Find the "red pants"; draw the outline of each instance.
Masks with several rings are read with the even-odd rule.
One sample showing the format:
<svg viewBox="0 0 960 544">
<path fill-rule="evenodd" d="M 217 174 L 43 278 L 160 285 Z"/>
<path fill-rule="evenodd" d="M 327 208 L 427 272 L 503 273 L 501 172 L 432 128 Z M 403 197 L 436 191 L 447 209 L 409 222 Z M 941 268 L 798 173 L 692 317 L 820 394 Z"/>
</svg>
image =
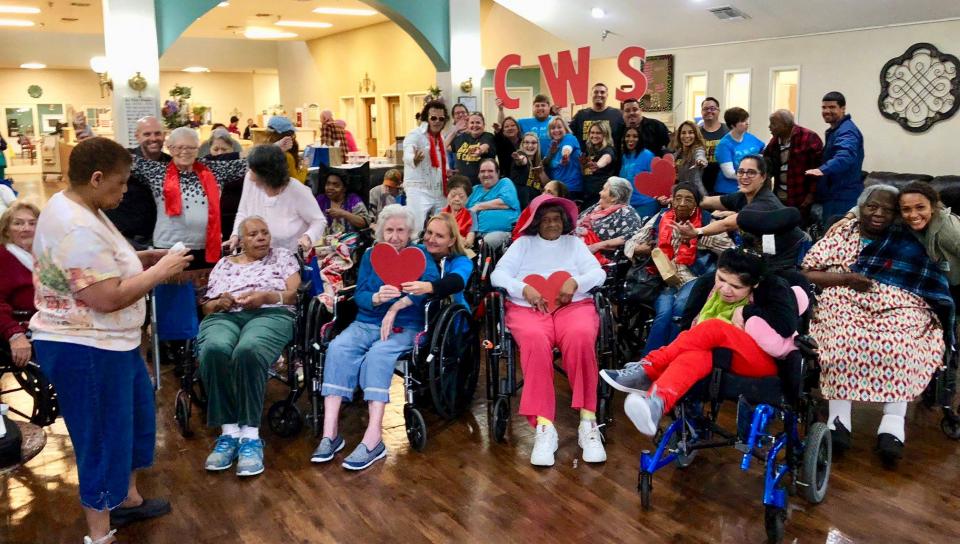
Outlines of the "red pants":
<svg viewBox="0 0 960 544">
<path fill-rule="evenodd" d="M 778 374 L 775 360 L 760 348 L 746 332 L 720 319 L 709 319 L 683 332 L 670 344 L 649 353 L 645 358 L 652 365 L 645 367 L 647 374 L 654 382 L 656 393 L 664 400 L 664 411 L 668 410 L 697 382 L 711 373 L 714 348 L 726 348 L 732 351 L 731 371 L 735 374 L 747 377 L 764 377 Z"/>
<path fill-rule="evenodd" d="M 570 304 L 559 309 L 552 314 L 539 312 L 533 309 L 507 302 L 505 321 L 519 347 L 524 384 L 521 395 L 519 413 L 527 417 L 531 425 L 535 427 L 537 415 L 555 421 L 556 407 L 554 384 L 553 347 L 559 345 L 564 370 L 567 374 L 572 392 L 571 408 L 596 411 L 597 400 L 598 370 L 595 347 L 600 321 L 591 298 Z"/>
</svg>

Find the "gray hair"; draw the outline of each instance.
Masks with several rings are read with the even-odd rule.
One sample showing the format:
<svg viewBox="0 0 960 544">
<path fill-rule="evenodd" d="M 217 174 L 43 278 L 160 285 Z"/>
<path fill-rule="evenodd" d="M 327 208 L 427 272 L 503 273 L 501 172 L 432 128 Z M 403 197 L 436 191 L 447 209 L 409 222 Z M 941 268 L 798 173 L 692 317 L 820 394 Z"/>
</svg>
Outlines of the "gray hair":
<svg viewBox="0 0 960 544">
<path fill-rule="evenodd" d="M 899 189 L 894 186 L 887 184 L 874 184 L 865 188 L 858 198 L 856 204 L 858 208 L 864 205 L 875 192 L 886 192 L 892 194 L 896 200 L 900 193 Z"/>
<path fill-rule="evenodd" d="M 616 176 L 608 177 L 607 183 L 609 184 L 609 191 L 611 195 L 618 204 L 625 204 L 629 202 L 633 191 L 633 186 L 627 179 Z"/>
<path fill-rule="evenodd" d="M 166 142 L 168 148 L 177 144 L 181 141 L 188 139 L 199 147 L 200 141 L 199 136 L 195 130 L 186 126 L 182 126 L 172 130 L 168 136 Z"/>
<path fill-rule="evenodd" d="M 212 131 L 211 136 L 209 140 L 211 144 L 216 141 L 220 140 L 224 142 L 233 147 L 235 143 L 228 130 L 219 126 L 218 128 Z"/>
<path fill-rule="evenodd" d="M 259 221 L 266 225 L 269 232 L 269 226 L 264 218 L 260 216 L 256 215 L 250 215 L 241 220 L 238 226 L 237 231 L 240 236 L 243 236 L 247 223 L 254 221 Z"/>
<path fill-rule="evenodd" d="M 391 204 L 384 207 L 377 216 L 375 238 L 376 242 L 384 242 L 383 231 L 386 223 L 389 219 L 396 218 L 403 218 L 410 232 L 411 240 L 415 234 L 415 217 L 413 212 L 410 208 L 397 204 Z"/>
<path fill-rule="evenodd" d="M 793 126 L 795 124 L 795 120 L 793 114 L 788 110 L 784 109 L 780 109 L 771 113 L 770 118 L 773 119 L 777 119 L 789 126 Z"/>
</svg>

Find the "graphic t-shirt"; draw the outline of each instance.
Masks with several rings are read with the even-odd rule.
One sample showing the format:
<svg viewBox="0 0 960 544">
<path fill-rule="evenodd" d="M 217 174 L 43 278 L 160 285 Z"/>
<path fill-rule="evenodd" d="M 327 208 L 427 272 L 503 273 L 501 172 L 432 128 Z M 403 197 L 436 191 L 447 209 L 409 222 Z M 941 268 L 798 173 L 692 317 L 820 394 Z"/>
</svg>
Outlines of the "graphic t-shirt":
<svg viewBox="0 0 960 544">
<path fill-rule="evenodd" d="M 550 142 L 550 137 L 548 131 L 549 123 L 553 120 L 554 116 L 549 116 L 543 120 L 539 120 L 534 117 L 522 118 L 517 120 L 520 129 L 521 137 L 528 132 L 532 132 L 536 134 L 539 140 L 540 144 L 541 155 L 545 155 L 545 150 L 549 148 Z"/>
<path fill-rule="evenodd" d="M 468 177 L 474 185 L 479 184 L 478 174 L 480 161 L 486 158 L 492 158 L 496 157 L 496 152 L 494 138 L 492 134 L 485 132 L 476 137 L 472 136 L 468 133 L 464 132 L 455 137 L 451 145 L 455 160 L 455 167 L 461 175 Z M 483 144 L 488 145 L 488 149 L 485 153 L 475 154 L 470 151 L 475 147 Z"/>
<path fill-rule="evenodd" d="M 715 155 L 716 146 L 723 137 L 729 132 L 729 128 L 722 123 L 717 130 L 712 132 L 706 131 L 702 125 L 699 127 L 706 144 L 706 157 L 708 162 L 716 162 Z"/>
<path fill-rule="evenodd" d="M 582 149 L 588 138 L 589 130 L 593 123 L 597 123 L 605 125 L 608 129 L 613 142 L 620 142 L 625 126 L 622 111 L 616 108 L 608 107 L 602 111 L 598 112 L 590 108 L 581 109 L 574 117 L 571 123 L 570 129 L 580 144 Z"/>
<path fill-rule="evenodd" d="M 94 212 L 60 193 L 53 195 L 38 220 L 33 245 L 36 264 L 33 278 L 37 311 L 29 324 L 35 340 L 73 343 L 111 351 L 127 351 L 139 348 L 146 307 L 144 298 L 115 312 L 100 313 L 76 298 L 76 294 L 89 286 L 111 278 L 127 279 L 144 271 L 141 262 L 133 248 L 102 211 Z"/>
</svg>

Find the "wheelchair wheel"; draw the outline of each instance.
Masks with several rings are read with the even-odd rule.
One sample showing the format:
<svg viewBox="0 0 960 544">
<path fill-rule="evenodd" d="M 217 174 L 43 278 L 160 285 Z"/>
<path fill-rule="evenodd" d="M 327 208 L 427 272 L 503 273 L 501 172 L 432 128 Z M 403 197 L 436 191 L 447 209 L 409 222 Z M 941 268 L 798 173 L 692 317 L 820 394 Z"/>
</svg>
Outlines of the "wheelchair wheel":
<svg viewBox="0 0 960 544">
<path fill-rule="evenodd" d="M 641 504 L 644 510 L 649 510 L 651 507 L 652 479 L 653 473 L 641 471 L 638 478 L 638 489 L 641 499 Z"/>
<path fill-rule="evenodd" d="M 960 440 L 960 420 L 946 416 L 942 416 L 940 423 L 940 427 L 943 433 L 949 438 L 955 440 Z"/>
<path fill-rule="evenodd" d="M 11 408 L 11 411 L 27 418 L 32 423 L 39 426 L 47 426 L 52 424 L 59 415 L 59 410 L 56 393 L 52 385 L 47 379 L 37 365 L 29 364 L 22 367 L 9 367 L 20 389 L 4 392 L 9 393 L 22 390 L 32 398 L 32 406 L 27 414 Z"/>
<path fill-rule="evenodd" d="M 460 414 L 464 406 L 469 406 L 476 385 L 479 361 L 474 357 L 472 348 L 476 343 L 471 328 L 471 317 L 468 311 L 461 306 L 455 306 L 438 317 L 442 321 L 434 333 L 428 364 L 430 392 L 435 410 L 444 419 L 451 420 Z M 463 397 L 468 397 L 464 403 Z"/>
<path fill-rule="evenodd" d="M 268 421 L 270 429 L 276 434 L 281 437 L 287 438 L 297 435 L 300 431 L 302 427 L 302 419 L 299 409 L 292 403 L 286 400 L 275 402 L 268 411 Z"/>
<path fill-rule="evenodd" d="M 187 391 L 181 390 L 177 392 L 175 400 L 175 419 L 180 430 L 180 434 L 185 438 L 191 438 L 193 433 L 190 427 L 191 405 L 191 396 Z"/>
<path fill-rule="evenodd" d="M 824 500 L 827 490 L 831 468 L 832 454 L 832 445 L 830 433 L 826 424 L 819 422 L 812 425 L 806 437 L 806 443 L 803 455 L 799 486 L 803 497 L 812 504 L 818 504 Z"/>
<path fill-rule="evenodd" d="M 491 417 L 491 425 L 495 440 L 498 442 L 505 442 L 505 438 L 510 418 L 510 401 L 508 397 L 499 397 L 494 405 Z"/>
<path fill-rule="evenodd" d="M 408 405 L 404 410 L 405 427 L 409 443 L 414 450 L 419 452 L 423 450 L 427 441 L 427 429 L 425 421 L 420 411 Z"/>
<path fill-rule="evenodd" d="M 765 527 L 767 535 L 767 542 L 770 544 L 779 544 L 783 541 L 785 534 L 785 526 L 787 515 L 785 508 L 780 508 L 770 505 L 765 505 Z"/>
</svg>

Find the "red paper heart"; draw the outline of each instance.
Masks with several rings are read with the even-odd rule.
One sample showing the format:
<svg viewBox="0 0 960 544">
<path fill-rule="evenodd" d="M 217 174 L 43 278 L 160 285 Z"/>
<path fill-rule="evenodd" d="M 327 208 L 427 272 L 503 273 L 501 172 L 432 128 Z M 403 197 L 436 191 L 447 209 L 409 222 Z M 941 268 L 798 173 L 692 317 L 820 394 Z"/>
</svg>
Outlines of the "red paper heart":
<svg viewBox="0 0 960 544">
<path fill-rule="evenodd" d="M 570 273 L 566 271 L 556 271 L 547 278 L 537 274 L 532 274 L 525 277 L 522 281 L 537 290 L 541 295 L 547 304 L 548 310 L 552 313 L 558 308 L 557 297 L 561 288 L 568 278 L 572 277 Z"/>
<path fill-rule="evenodd" d="M 651 162 L 651 172 L 642 172 L 636 175 L 634 181 L 635 188 L 641 193 L 652 198 L 663 196 L 670 196 L 672 188 L 676 179 L 676 171 L 673 155 L 667 154 L 662 158 L 655 157 Z"/>
<path fill-rule="evenodd" d="M 371 263 L 375 272 L 384 283 L 399 288 L 402 283 L 418 280 L 423 274 L 426 266 L 425 256 L 421 250 L 415 247 L 408 247 L 399 252 L 391 245 L 387 243 L 379 243 L 374 246 L 371 255 Z"/>
</svg>

